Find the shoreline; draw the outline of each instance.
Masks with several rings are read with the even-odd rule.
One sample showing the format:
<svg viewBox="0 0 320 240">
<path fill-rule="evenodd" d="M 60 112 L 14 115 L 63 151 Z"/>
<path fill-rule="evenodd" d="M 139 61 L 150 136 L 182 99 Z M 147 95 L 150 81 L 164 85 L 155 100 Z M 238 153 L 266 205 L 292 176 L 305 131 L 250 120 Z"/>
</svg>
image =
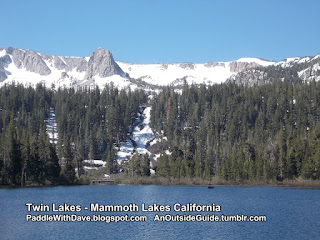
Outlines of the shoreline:
<svg viewBox="0 0 320 240">
<path fill-rule="evenodd" d="M 269 187 L 313 187 L 320 188 L 320 180 L 299 179 L 295 180 L 271 181 L 252 181 L 248 180 L 242 181 L 227 181 L 216 179 L 212 181 L 197 179 L 173 179 L 173 180 L 161 178 L 138 178 L 134 179 L 123 179 L 118 182 L 114 184 L 131 185 L 153 185 L 176 186 L 214 186 L 212 187 L 226 186 L 252 187 L 264 186 Z"/>
<path fill-rule="evenodd" d="M 206 187 L 210 186 L 215 187 L 286 187 L 319 188 L 320 191 L 320 180 L 311 180 L 299 179 L 295 180 L 273 181 L 242 181 L 237 182 L 233 181 L 224 181 L 217 179 L 213 181 L 204 180 L 198 179 L 170 179 L 153 177 L 149 178 L 135 178 L 131 179 L 127 178 L 119 178 L 114 180 L 116 181 L 112 184 L 84 184 L 64 185 L 34 184 L 22 186 L 16 185 L 0 185 L 0 189 L 14 189 L 18 188 L 49 187 L 55 187 L 90 186 L 115 185 L 138 185 L 149 186 L 153 185 L 158 186 L 183 186 Z"/>
</svg>

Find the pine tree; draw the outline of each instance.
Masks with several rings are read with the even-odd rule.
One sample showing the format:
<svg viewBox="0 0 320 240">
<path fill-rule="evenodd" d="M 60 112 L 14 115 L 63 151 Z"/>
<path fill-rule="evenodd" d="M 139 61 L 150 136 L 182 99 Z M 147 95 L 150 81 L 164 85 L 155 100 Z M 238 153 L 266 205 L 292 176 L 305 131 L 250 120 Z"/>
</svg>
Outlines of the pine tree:
<svg viewBox="0 0 320 240">
<path fill-rule="evenodd" d="M 158 176 L 165 177 L 169 177 L 170 171 L 169 160 L 167 154 L 165 154 L 161 155 L 158 159 L 158 165 L 156 169 L 156 175 Z"/>
<path fill-rule="evenodd" d="M 50 183 L 56 184 L 58 183 L 61 169 L 59 164 L 59 160 L 55 149 L 55 145 L 54 144 L 50 144 L 50 154 L 49 158 L 46 162 L 45 167 L 45 173 L 46 179 L 47 179 L 52 182 Z"/>
<path fill-rule="evenodd" d="M 63 157 L 64 163 L 61 169 L 62 180 L 62 184 L 70 185 L 75 183 L 76 179 L 73 163 L 73 156 L 69 140 L 65 140 L 63 148 Z"/>
<path fill-rule="evenodd" d="M 150 176 L 150 161 L 149 156 L 147 153 L 143 155 L 142 171 L 140 172 L 142 172 L 142 176 Z"/>
</svg>

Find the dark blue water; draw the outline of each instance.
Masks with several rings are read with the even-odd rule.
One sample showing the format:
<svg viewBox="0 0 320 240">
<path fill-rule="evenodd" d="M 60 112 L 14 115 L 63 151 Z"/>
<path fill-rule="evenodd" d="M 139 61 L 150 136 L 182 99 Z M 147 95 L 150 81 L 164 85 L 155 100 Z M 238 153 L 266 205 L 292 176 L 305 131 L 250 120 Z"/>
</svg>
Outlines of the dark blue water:
<svg viewBox="0 0 320 240">
<path fill-rule="evenodd" d="M 320 190 L 304 188 L 262 187 L 218 187 L 211 189 L 204 187 L 164 186 L 124 186 L 114 185 L 112 186 L 85 186 L 63 187 L 11 189 L 0 189 L 0 239 L 119 239 L 251 239 L 320 239 Z M 134 203 L 139 206 L 143 203 L 149 205 L 154 203 L 173 206 L 177 202 L 182 204 L 193 203 L 208 205 L 213 203 L 221 205 L 221 213 L 212 212 L 208 214 L 225 215 L 234 215 L 238 214 L 253 215 L 264 215 L 268 218 L 266 222 L 154 222 L 153 218 L 156 213 L 145 213 L 140 211 L 136 213 L 127 213 L 128 215 L 145 215 L 149 218 L 147 222 L 120 222 L 116 223 L 94 222 L 26 222 L 27 208 L 25 204 L 29 202 L 35 204 L 48 204 L 51 208 L 52 203 L 61 204 L 65 203 L 90 207 L 90 203 L 99 203 L 105 205 L 123 205 Z M 78 215 L 93 215 L 89 211 L 82 210 Z M 195 215 L 199 212 L 187 213 L 179 213 L 172 211 L 172 215 L 181 214 L 190 214 Z M 99 213 L 103 215 L 113 214 L 122 215 L 126 213 Z M 52 214 L 52 212 L 45 212 L 41 214 Z M 160 216 L 167 214 L 157 212 Z M 201 213 L 205 216 L 209 213 Z M 36 215 L 41 213 L 30 213 Z"/>
</svg>

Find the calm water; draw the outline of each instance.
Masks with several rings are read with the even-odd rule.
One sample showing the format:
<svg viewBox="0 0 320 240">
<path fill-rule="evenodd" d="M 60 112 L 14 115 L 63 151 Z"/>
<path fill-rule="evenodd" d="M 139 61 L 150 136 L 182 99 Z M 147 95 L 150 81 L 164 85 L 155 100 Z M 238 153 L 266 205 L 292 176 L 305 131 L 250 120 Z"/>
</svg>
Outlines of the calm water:
<svg viewBox="0 0 320 240">
<path fill-rule="evenodd" d="M 123 186 L 114 185 L 110 186 L 85 186 L 13 189 L 0 189 L 0 239 L 132 239 L 262 239 L 320 239 L 320 190 L 304 188 L 262 187 L 218 187 L 211 189 L 204 187 L 164 186 Z M 208 205 L 214 203 L 221 206 L 221 212 L 208 214 L 225 215 L 234 215 L 238 214 L 253 215 L 264 215 L 268 218 L 266 222 L 153 222 L 155 214 L 163 215 L 167 213 L 143 213 L 140 208 L 138 213 L 127 213 L 129 215 L 145 215 L 149 218 L 147 222 L 122 222 L 116 223 L 94 222 L 26 222 L 27 208 L 25 204 L 29 202 L 35 204 L 43 203 L 49 205 L 51 210 L 52 203 L 59 204 L 65 203 L 90 207 L 90 203 L 99 203 L 103 205 L 109 205 L 113 204 L 124 205 L 134 203 L 141 207 L 142 202 L 149 205 L 154 203 L 173 206 L 177 202 L 182 204 L 193 203 Z M 89 210 L 83 210 L 77 215 L 92 215 Z M 197 212 L 189 213 L 177 213 L 172 210 L 171 215 L 198 214 Z M 103 215 L 113 214 L 121 215 L 125 213 L 99 213 Z M 51 212 L 45 212 L 41 214 L 54 214 Z M 41 213 L 30 213 L 36 215 Z"/>
</svg>

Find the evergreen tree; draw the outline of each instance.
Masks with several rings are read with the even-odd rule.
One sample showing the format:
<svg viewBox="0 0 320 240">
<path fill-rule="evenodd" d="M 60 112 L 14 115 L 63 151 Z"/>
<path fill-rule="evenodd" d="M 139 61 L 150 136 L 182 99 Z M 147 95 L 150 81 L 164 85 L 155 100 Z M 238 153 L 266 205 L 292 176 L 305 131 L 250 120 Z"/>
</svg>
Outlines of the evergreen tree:
<svg viewBox="0 0 320 240">
<path fill-rule="evenodd" d="M 76 182 L 75 169 L 73 162 L 73 156 L 70 144 L 71 143 L 67 140 L 65 140 L 63 148 L 63 164 L 61 169 L 62 183 L 68 185 L 73 184 Z"/>
</svg>

